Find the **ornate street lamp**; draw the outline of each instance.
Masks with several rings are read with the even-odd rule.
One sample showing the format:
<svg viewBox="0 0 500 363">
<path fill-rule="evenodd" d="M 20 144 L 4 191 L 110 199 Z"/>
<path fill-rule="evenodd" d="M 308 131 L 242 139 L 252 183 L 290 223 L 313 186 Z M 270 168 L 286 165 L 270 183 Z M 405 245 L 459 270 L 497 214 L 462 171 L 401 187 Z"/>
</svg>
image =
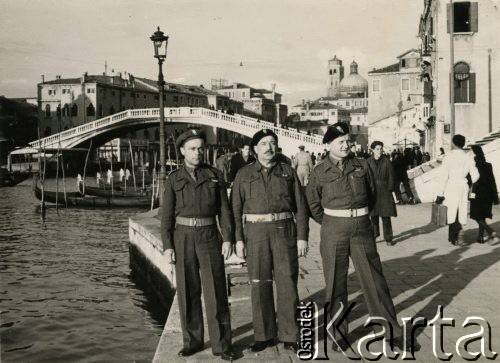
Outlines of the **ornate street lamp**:
<svg viewBox="0 0 500 363">
<path fill-rule="evenodd" d="M 149 38 L 153 41 L 155 54 L 154 57 L 158 59 L 159 71 L 158 77 L 159 97 L 159 117 L 160 121 L 159 132 L 160 156 L 159 192 L 160 207 L 163 203 L 164 186 L 166 178 L 166 169 L 165 165 L 166 161 L 165 150 L 165 132 L 164 109 L 164 104 L 163 100 L 164 94 L 164 87 L 165 83 L 162 69 L 162 65 L 166 58 L 168 42 L 169 37 L 164 35 L 158 26 L 157 31 Z"/>
</svg>

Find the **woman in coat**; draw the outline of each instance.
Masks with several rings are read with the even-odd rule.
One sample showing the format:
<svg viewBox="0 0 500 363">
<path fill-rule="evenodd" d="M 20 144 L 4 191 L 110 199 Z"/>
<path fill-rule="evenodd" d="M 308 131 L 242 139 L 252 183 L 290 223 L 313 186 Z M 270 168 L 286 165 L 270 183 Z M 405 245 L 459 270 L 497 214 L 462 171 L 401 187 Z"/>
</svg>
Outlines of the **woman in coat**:
<svg viewBox="0 0 500 363">
<path fill-rule="evenodd" d="M 476 183 L 473 184 L 472 189 L 470 212 L 470 217 L 477 222 L 479 226 L 478 235 L 478 243 L 484 243 L 487 239 L 491 245 L 499 241 L 497 234 L 486 222 L 486 218 L 492 219 L 492 205 L 499 203 L 498 193 L 494 176 L 491 163 L 486 162 L 483 150 L 480 145 L 473 145 L 471 148 L 475 156 L 476 166 L 479 172 L 479 178 Z M 488 238 L 484 240 L 484 234 L 485 230 L 488 234 Z"/>
<path fill-rule="evenodd" d="M 449 226 L 449 240 L 453 245 L 464 246 L 462 226 L 466 224 L 467 220 L 469 188 L 467 178 L 468 174 L 473 184 L 479 179 L 479 174 L 472 157 L 466 153 L 463 149 L 465 145 L 465 137 L 458 134 L 452 137 L 452 150 L 444 157 L 441 169 L 443 173 L 443 188 L 436 200 L 437 205 L 443 203 L 447 208 L 447 223 Z"/>
<path fill-rule="evenodd" d="M 375 236 L 376 239 L 380 234 L 379 217 L 382 217 L 383 232 L 385 240 L 389 246 L 393 246 L 393 236 L 391 218 L 397 216 L 397 212 L 392 193 L 394 188 L 394 173 L 392 165 L 389 159 L 384 155 L 382 155 L 383 147 L 383 143 L 379 141 L 374 141 L 371 145 L 372 155 L 368 160 L 368 164 L 374 176 L 376 184 L 376 202 L 370 214 Z"/>
</svg>

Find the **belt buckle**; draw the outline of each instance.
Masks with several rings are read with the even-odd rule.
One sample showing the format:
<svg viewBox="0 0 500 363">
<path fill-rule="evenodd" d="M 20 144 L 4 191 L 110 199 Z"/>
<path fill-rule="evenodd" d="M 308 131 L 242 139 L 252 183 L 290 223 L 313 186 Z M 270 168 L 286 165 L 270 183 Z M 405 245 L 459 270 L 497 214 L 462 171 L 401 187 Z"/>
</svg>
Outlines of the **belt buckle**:
<svg viewBox="0 0 500 363">
<path fill-rule="evenodd" d="M 271 214 L 271 221 L 275 221 L 276 220 L 276 216 L 273 212 L 273 214 Z"/>
<path fill-rule="evenodd" d="M 197 219 L 195 218 L 193 218 L 193 226 L 195 226 L 196 228 L 197 224 Z"/>
<path fill-rule="evenodd" d="M 350 216 L 351 218 L 354 217 L 354 209 L 350 209 Z"/>
</svg>

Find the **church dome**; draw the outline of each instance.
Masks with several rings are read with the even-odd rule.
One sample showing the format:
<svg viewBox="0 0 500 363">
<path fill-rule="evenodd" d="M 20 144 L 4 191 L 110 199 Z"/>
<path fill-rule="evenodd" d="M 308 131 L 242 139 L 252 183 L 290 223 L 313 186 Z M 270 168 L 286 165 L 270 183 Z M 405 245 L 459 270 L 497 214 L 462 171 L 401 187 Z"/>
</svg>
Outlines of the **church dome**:
<svg viewBox="0 0 500 363">
<path fill-rule="evenodd" d="M 340 84 L 339 91 L 345 94 L 361 94 L 359 93 L 367 94 L 368 90 L 368 84 L 367 80 L 358 74 L 358 67 L 357 62 L 353 61 L 350 66 L 350 74 L 341 80 Z"/>
</svg>

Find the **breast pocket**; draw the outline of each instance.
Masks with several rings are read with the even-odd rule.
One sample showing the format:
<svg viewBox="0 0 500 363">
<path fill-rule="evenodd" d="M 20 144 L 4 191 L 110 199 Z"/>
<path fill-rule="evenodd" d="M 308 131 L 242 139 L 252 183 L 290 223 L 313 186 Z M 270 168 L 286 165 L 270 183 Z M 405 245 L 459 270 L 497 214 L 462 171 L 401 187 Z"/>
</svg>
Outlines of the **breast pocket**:
<svg viewBox="0 0 500 363">
<path fill-rule="evenodd" d="M 359 196 L 363 195 L 363 196 L 367 194 L 366 173 L 363 171 L 355 171 L 350 175 L 350 179 L 352 184 L 352 188 L 355 194 Z"/>
<path fill-rule="evenodd" d="M 281 198 L 290 198 L 293 188 L 293 184 L 294 180 L 293 175 L 285 174 L 281 174 L 274 178 L 272 179 L 276 181 L 275 182 L 273 186 L 273 190 L 276 194 L 278 196 Z"/>
<path fill-rule="evenodd" d="M 263 189 L 261 181 L 259 176 L 254 176 L 246 179 L 242 180 L 242 184 L 243 188 L 246 198 L 250 199 L 262 197 L 263 193 Z"/>
<path fill-rule="evenodd" d="M 219 183 L 217 182 L 207 181 L 203 187 L 202 203 L 203 203 L 207 205 L 216 207 L 215 206 L 217 205 L 217 201 L 219 188 Z"/>
<path fill-rule="evenodd" d="M 186 189 L 187 189 L 187 182 L 184 180 L 180 180 L 182 181 L 177 181 L 173 183 L 172 187 L 175 193 L 176 200 L 176 204 L 180 207 L 187 205 L 187 199 L 188 197 Z"/>
<path fill-rule="evenodd" d="M 328 199 L 332 199 L 339 196 L 339 195 L 344 194 L 342 190 L 341 179 L 341 177 L 336 177 L 331 176 L 324 178 L 320 179 L 320 182 L 322 186 L 323 193 L 323 197 L 327 198 Z"/>
</svg>

